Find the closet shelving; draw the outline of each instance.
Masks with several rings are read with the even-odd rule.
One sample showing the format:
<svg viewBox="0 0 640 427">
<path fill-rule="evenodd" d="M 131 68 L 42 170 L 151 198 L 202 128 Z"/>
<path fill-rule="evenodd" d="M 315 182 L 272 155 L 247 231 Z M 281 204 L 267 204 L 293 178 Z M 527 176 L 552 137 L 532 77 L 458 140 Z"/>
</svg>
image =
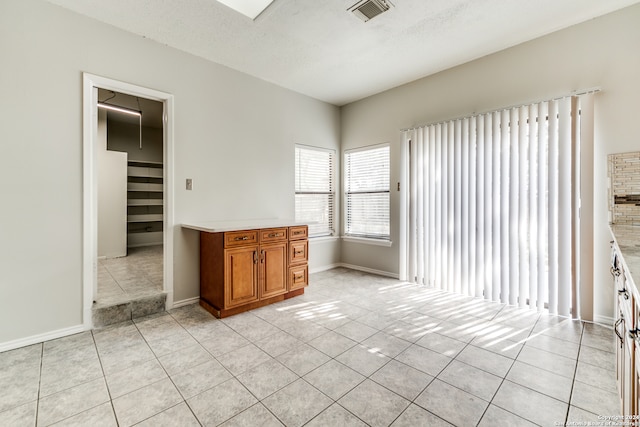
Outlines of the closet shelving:
<svg viewBox="0 0 640 427">
<path fill-rule="evenodd" d="M 131 247 L 153 245 L 162 243 L 163 225 L 163 164 L 158 162 L 140 161 L 128 161 L 127 204 L 127 246 Z"/>
</svg>

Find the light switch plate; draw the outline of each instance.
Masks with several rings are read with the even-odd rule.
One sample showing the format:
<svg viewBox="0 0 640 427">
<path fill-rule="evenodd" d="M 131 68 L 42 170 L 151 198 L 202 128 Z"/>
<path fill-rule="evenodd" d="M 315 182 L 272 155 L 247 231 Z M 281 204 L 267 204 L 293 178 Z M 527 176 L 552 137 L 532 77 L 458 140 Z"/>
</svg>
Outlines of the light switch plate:
<svg viewBox="0 0 640 427">
<path fill-rule="evenodd" d="M 193 188 L 193 186 L 192 179 L 188 178 L 186 180 L 186 190 L 192 190 Z"/>
</svg>

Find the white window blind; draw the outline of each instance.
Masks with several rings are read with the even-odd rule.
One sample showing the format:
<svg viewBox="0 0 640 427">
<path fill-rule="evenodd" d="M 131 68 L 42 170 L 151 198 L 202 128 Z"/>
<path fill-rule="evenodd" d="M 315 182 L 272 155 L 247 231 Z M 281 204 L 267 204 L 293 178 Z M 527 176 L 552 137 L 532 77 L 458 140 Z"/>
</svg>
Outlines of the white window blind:
<svg viewBox="0 0 640 427">
<path fill-rule="evenodd" d="M 593 94 L 522 106 L 404 131 L 404 144 L 409 147 L 408 277 L 416 282 L 463 294 L 541 310 L 548 308 L 550 313 L 577 317 L 577 287 L 579 264 L 580 149 L 591 150 L 592 138 L 581 139 L 581 129 L 593 128 L 592 114 L 588 114 L 590 123 L 579 115 L 581 106 L 592 112 Z"/>
<path fill-rule="evenodd" d="M 345 186 L 346 216 L 345 235 L 364 238 L 389 239 L 389 214 L 390 204 L 389 199 L 390 153 L 388 143 L 362 149 L 345 151 Z"/>
<path fill-rule="evenodd" d="M 295 150 L 295 217 L 296 221 L 309 223 L 309 237 L 334 235 L 334 201 L 335 197 L 334 176 L 334 151 L 311 147 L 296 145 Z"/>
</svg>

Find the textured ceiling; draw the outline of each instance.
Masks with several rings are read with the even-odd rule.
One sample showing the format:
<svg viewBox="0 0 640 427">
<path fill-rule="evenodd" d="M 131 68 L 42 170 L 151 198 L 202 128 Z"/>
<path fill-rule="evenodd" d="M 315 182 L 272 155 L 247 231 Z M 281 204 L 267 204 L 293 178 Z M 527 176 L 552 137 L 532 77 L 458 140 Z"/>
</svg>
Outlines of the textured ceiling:
<svg viewBox="0 0 640 427">
<path fill-rule="evenodd" d="M 53 3 L 120 28 L 315 98 L 337 105 L 345 104 L 555 31 L 639 2 L 635 0 L 393 0 L 392 9 L 365 23 L 346 10 L 357 0 L 275 0 L 256 20 L 252 20 L 213 0 L 47 0 Z"/>
</svg>

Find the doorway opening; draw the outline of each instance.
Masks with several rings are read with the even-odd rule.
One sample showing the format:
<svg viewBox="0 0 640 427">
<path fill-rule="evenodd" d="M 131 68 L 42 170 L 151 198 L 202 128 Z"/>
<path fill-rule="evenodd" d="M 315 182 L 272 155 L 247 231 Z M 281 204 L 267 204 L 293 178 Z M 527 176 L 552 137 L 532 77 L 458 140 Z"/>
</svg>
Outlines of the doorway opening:
<svg viewBox="0 0 640 427">
<path fill-rule="evenodd" d="M 127 320 L 171 308 L 173 304 L 172 239 L 172 180 L 173 161 L 172 126 L 172 95 L 97 76 L 84 74 L 84 247 L 83 251 L 84 323 L 86 329 Z"/>
</svg>

